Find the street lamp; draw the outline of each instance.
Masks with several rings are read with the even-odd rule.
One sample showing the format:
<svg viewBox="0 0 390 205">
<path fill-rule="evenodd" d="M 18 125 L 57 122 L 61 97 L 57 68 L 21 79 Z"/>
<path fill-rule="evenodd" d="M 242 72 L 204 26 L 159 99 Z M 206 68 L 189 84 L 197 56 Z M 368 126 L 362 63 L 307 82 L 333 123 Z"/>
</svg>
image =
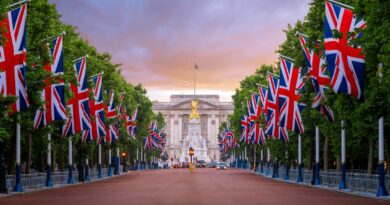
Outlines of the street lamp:
<svg viewBox="0 0 390 205">
<path fill-rule="evenodd" d="M 127 165 L 126 160 L 126 153 L 124 152 L 121 153 L 123 160 L 123 172 L 127 172 L 126 163 Z"/>
<path fill-rule="evenodd" d="M 189 149 L 190 161 L 192 165 L 192 157 L 194 154 L 194 150 L 191 146 Z"/>
</svg>

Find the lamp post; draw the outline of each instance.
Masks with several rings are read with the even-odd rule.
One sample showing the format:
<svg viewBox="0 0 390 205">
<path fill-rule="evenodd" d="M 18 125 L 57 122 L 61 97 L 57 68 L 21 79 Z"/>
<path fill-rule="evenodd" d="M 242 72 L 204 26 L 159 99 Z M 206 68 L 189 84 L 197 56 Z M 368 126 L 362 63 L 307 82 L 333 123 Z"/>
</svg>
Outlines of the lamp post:
<svg viewBox="0 0 390 205">
<path fill-rule="evenodd" d="M 190 160 L 191 166 L 192 164 L 192 158 L 194 154 L 194 150 L 191 146 L 189 149 Z"/>
<path fill-rule="evenodd" d="M 123 172 L 127 172 L 126 163 L 126 153 L 124 152 L 121 153 L 123 160 Z"/>
</svg>

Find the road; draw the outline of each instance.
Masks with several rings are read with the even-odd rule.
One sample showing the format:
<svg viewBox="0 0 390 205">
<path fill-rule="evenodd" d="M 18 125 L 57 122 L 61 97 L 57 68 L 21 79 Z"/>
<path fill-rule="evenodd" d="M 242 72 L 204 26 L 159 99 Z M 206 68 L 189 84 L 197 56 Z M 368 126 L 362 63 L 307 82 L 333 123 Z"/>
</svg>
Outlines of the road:
<svg viewBox="0 0 390 205">
<path fill-rule="evenodd" d="M 17 205 L 23 204 L 34 205 L 97 205 L 102 204 L 106 205 L 153 204 L 181 205 L 192 204 L 197 205 L 208 204 L 213 205 L 220 204 L 227 205 L 232 204 L 247 205 L 254 204 L 259 205 L 263 204 L 278 205 L 300 205 L 304 204 L 313 205 L 349 205 L 371 205 L 390 204 L 389 202 L 374 199 L 355 196 L 342 193 L 304 186 L 276 181 L 242 170 L 233 169 L 224 171 L 217 171 L 214 169 L 197 169 L 191 173 L 186 169 L 176 169 L 172 170 L 152 170 L 133 172 L 128 173 L 118 177 L 86 184 L 82 184 L 60 188 L 17 195 L 5 198 L 0 198 L 0 204 L 4 205 L 8 204 Z"/>
</svg>

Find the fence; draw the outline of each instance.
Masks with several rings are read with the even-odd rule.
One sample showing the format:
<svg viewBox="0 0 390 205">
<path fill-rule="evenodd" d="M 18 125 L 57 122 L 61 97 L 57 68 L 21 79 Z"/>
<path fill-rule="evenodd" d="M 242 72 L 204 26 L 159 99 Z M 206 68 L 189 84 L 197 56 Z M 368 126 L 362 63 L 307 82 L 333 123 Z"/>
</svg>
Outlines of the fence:
<svg viewBox="0 0 390 205">
<path fill-rule="evenodd" d="M 36 173 L 32 174 L 21 174 L 21 182 L 23 189 L 36 189 L 40 188 L 45 187 L 46 183 L 46 181 L 47 173 Z M 65 172 L 52 172 L 51 175 L 51 179 L 54 186 L 56 185 L 67 184 L 68 176 L 68 171 L 63 171 Z M 13 186 L 15 185 L 15 175 L 8 175 L 7 174 L 6 179 L 7 186 L 9 190 L 13 190 Z M 98 179 L 98 170 L 95 168 L 89 170 L 89 173 L 90 181 L 94 181 Z M 73 170 L 72 172 L 73 180 L 74 184 L 79 182 L 79 175 L 77 170 Z M 107 168 L 102 168 L 102 178 L 108 177 L 108 175 Z M 122 166 L 120 166 L 120 170 L 119 168 L 120 173 L 122 173 Z"/>
<path fill-rule="evenodd" d="M 379 176 L 378 174 L 368 174 L 364 172 L 356 171 L 347 171 L 346 176 L 346 180 L 347 190 L 357 193 L 376 194 L 377 190 L 378 190 Z M 320 171 L 320 181 L 321 185 L 327 187 L 331 188 L 338 189 L 341 178 L 341 173 L 334 170 L 328 171 Z M 303 184 L 312 184 L 313 174 L 313 170 L 304 169 L 302 170 Z M 297 182 L 298 174 L 298 170 L 290 168 L 289 173 L 289 182 Z M 285 179 L 286 172 L 286 168 L 284 166 L 280 166 L 278 170 L 279 172 L 279 179 Z M 390 190 L 390 175 L 385 175 L 385 185 L 387 190 Z M 270 175 L 267 177 L 272 177 L 273 169 L 271 165 L 270 170 Z M 261 175 L 266 175 L 267 166 L 264 166 L 264 173 Z"/>
</svg>

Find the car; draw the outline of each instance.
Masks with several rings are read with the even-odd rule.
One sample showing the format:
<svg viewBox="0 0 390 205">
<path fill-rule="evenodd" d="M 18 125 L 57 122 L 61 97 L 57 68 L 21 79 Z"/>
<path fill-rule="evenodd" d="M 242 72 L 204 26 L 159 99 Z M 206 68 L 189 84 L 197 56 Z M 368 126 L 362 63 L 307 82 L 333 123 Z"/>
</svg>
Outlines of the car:
<svg viewBox="0 0 390 205">
<path fill-rule="evenodd" d="M 217 163 L 216 168 L 218 170 L 226 170 L 227 168 L 226 164 L 222 162 L 218 162 L 220 163 Z"/>
<path fill-rule="evenodd" d="M 218 163 L 214 161 L 210 163 L 206 166 L 210 168 L 215 168 L 217 164 Z"/>
<path fill-rule="evenodd" d="M 198 163 L 195 165 L 199 168 L 205 168 L 206 166 L 206 162 L 204 160 L 200 160 L 196 162 Z"/>
</svg>

